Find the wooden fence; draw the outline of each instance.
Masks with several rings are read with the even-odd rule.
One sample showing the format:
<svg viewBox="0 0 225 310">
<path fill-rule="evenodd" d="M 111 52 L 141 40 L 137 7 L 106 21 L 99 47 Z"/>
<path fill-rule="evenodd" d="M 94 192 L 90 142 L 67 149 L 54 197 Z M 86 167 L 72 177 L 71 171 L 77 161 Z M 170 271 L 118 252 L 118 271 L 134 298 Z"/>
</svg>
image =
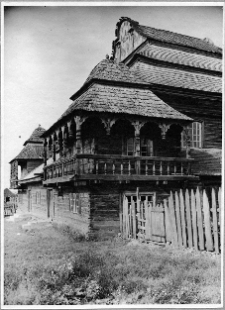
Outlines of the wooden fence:
<svg viewBox="0 0 225 310">
<path fill-rule="evenodd" d="M 4 217 L 14 215 L 12 214 L 16 213 L 17 205 L 18 204 L 7 202 L 5 202 L 4 205 Z"/>
<path fill-rule="evenodd" d="M 220 235 L 221 219 L 221 187 L 219 190 L 211 189 L 211 191 L 206 193 L 206 190 L 200 191 L 198 187 L 196 190 L 190 190 L 175 192 L 171 192 L 169 197 L 165 199 L 163 204 L 155 206 L 150 202 L 141 200 L 137 198 L 136 202 L 132 201 L 128 204 L 128 199 L 124 196 L 123 204 L 122 229 L 123 237 L 128 238 L 141 239 L 164 243 L 169 242 L 176 246 L 194 248 L 197 250 L 215 251 L 216 253 L 220 253 L 221 247 Z"/>
</svg>

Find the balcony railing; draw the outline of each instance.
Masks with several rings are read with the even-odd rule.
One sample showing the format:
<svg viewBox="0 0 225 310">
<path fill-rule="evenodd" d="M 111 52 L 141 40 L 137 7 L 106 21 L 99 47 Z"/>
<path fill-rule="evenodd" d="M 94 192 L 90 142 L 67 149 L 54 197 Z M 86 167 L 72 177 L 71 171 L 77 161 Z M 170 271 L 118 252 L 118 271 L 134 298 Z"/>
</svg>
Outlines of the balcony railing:
<svg viewBox="0 0 225 310">
<path fill-rule="evenodd" d="M 72 158 L 68 159 L 63 159 L 46 167 L 45 168 L 45 179 L 51 179 L 70 175 L 86 177 L 87 179 L 93 175 L 98 176 L 149 176 L 184 176 L 191 175 L 191 163 L 193 159 L 174 157 L 156 157 L 152 156 L 150 157 L 136 156 L 110 155 L 79 154 Z"/>
</svg>

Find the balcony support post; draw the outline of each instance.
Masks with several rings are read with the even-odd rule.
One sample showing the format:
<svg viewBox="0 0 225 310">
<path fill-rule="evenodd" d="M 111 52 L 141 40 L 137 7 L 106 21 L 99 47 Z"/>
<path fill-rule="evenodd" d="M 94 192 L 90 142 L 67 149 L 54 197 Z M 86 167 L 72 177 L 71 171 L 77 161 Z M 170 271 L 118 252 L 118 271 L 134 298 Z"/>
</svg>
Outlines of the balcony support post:
<svg viewBox="0 0 225 310">
<path fill-rule="evenodd" d="M 166 136 L 166 134 L 171 125 L 170 124 L 166 124 L 162 123 L 164 124 L 159 124 L 159 128 L 161 129 L 161 135 L 163 140 L 165 140 Z"/>
<path fill-rule="evenodd" d="M 190 149 L 190 144 L 191 140 L 190 137 L 189 126 L 185 126 L 184 128 L 183 126 L 183 134 L 184 142 L 186 146 L 186 158 L 188 158 L 191 156 L 189 155 Z"/>
<path fill-rule="evenodd" d="M 145 122 L 143 121 L 135 121 L 131 123 L 133 124 L 135 131 L 135 137 L 134 142 L 135 152 L 135 156 L 139 157 L 140 155 L 140 131 L 143 126 L 144 126 Z M 140 163 L 140 159 L 137 159 L 135 165 L 136 174 L 140 175 L 140 168 L 141 164 Z"/>
</svg>

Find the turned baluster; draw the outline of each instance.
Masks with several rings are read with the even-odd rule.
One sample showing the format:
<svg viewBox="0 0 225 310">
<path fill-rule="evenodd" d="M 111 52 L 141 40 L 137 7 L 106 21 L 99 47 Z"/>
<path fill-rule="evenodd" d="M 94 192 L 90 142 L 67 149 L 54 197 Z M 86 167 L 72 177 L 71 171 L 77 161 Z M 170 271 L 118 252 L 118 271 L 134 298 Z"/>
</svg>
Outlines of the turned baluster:
<svg viewBox="0 0 225 310">
<path fill-rule="evenodd" d="M 155 161 L 153 161 L 152 172 L 154 176 L 155 174 Z"/>
<path fill-rule="evenodd" d="M 107 166 L 105 162 L 104 167 L 104 173 L 106 176 L 107 170 Z"/>
<path fill-rule="evenodd" d="M 98 174 L 98 161 L 96 161 L 96 174 Z"/>
<path fill-rule="evenodd" d="M 175 162 L 174 164 L 174 174 L 178 173 L 177 172 L 177 166 Z"/>
<path fill-rule="evenodd" d="M 131 167 L 130 162 L 129 160 L 128 169 L 128 174 L 131 175 Z"/>
<path fill-rule="evenodd" d="M 148 175 L 148 161 L 146 159 L 145 166 L 145 175 Z"/>
<path fill-rule="evenodd" d="M 115 173 L 115 165 L 113 161 L 113 168 L 112 166 L 113 176 Z"/>
<path fill-rule="evenodd" d="M 162 175 L 163 168 L 162 165 L 162 161 L 160 161 L 160 175 Z"/>
<path fill-rule="evenodd" d="M 123 175 L 123 161 L 121 164 L 121 175 Z"/>
<path fill-rule="evenodd" d="M 183 163 L 181 161 L 181 175 L 183 175 Z"/>
<path fill-rule="evenodd" d="M 167 162 L 167 175 L 171 174 L 170 173 L 170 164 L 171 163 Z"/>
</svg>

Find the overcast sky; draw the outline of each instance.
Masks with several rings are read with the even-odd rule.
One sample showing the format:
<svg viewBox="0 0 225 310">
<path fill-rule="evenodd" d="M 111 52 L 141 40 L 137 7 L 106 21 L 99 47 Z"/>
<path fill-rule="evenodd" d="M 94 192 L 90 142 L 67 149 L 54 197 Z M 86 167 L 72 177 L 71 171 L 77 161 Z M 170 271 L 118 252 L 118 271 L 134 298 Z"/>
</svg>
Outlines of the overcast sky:
<svg viewBox="0 0 225 310">
<path fill-rule="evenodd" d="M 122 16 L 130 17 L 141 24 L 201 38 L 209 37 L 216 45 L 222 47 L 222 19 L 223 15 L 221 7 L 194 6 L 190 7 L 155 7 L 151 6 L 145 7 L 78 7 L 74 6 L 54 7 L 5 7 L 4 24 L 4 101 L 3 105 L 4 115 L 3 133 L 4 167 L 4 187 L 9 187 L 10 169 L 8 162 L 12 159 L 21 151 L 24 142 L 40 123 L 46 130 L 56 121 L 67 108 L 71 102 L 68 98 L 77 91 L 82 85 L 95 65 L 104 58 L 107 54 L 111 55 L 112 47 L 112 42 L 115 38 L 115 30 L 116 24 Z"/>
</svg>

